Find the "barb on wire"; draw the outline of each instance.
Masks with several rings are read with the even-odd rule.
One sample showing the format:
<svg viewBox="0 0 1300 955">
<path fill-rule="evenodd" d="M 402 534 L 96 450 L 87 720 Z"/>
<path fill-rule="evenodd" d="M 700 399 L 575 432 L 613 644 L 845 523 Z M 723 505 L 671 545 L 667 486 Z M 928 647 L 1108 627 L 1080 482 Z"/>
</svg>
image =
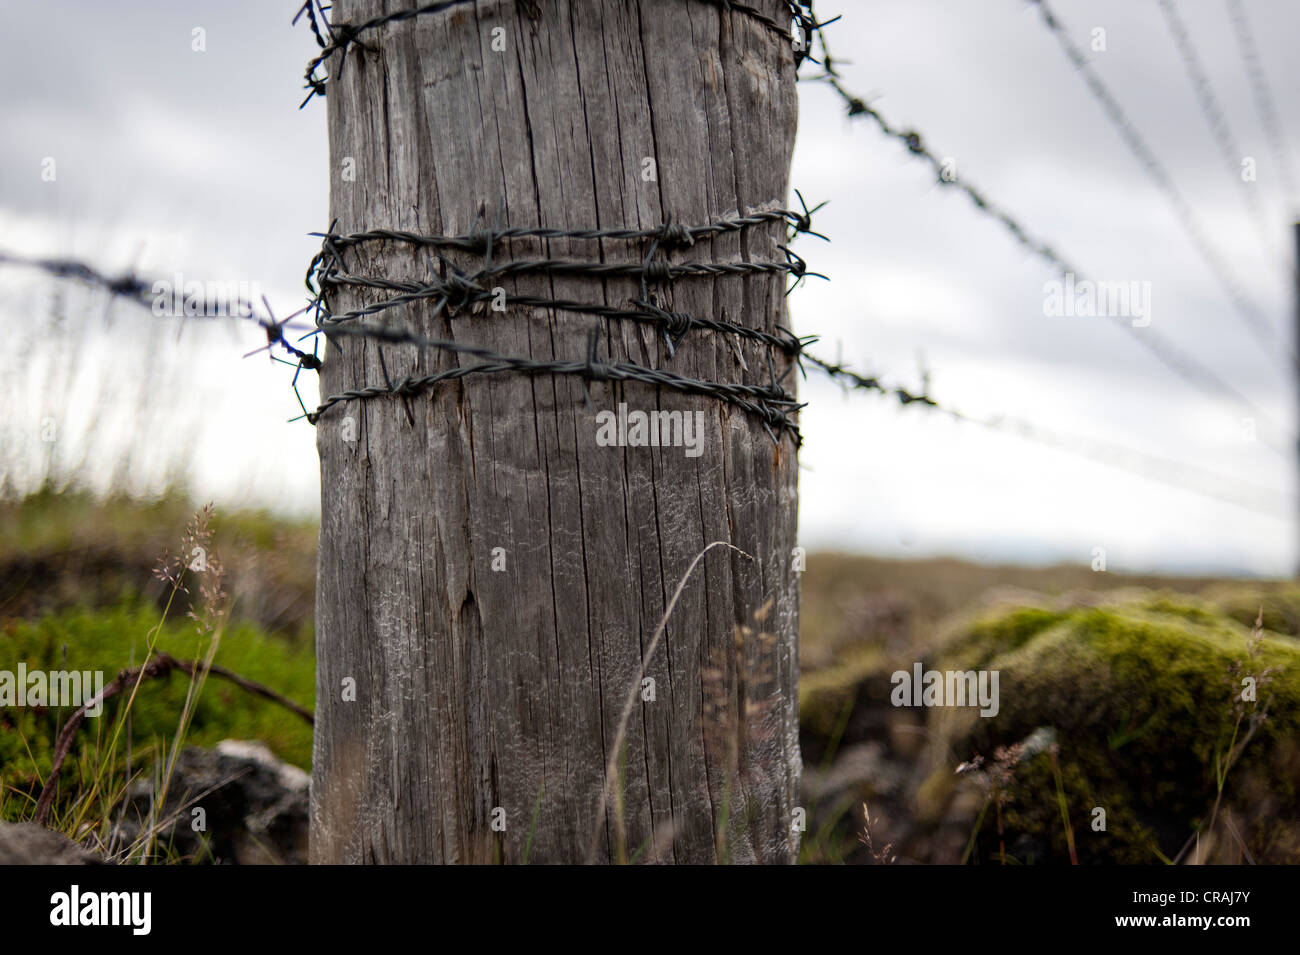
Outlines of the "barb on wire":
<svg viewBox="0 0 1300 955">
<path fill-rule="evenodd" d="M 291 21 L 294 26 L 305 13 L 311 31 L 319 47 L 324 48 L 331 42 L 326 40 L 321 30 L 322 24 L 333 40 L 333 35 L 325 9 L 317 0 L 305 0 Z"/>
<path fill-rule="evenodd" d="M 1245 292 L 1223 255 L 1210 239 L 1191 206 L 1173 181 L 1172 177 L 1102 80 L 1083 51 L 1071 39 L 1067 31 L 1046 0 L 1029 0 L 1039 8 L 1042 19 L 1132 154 L 1155 185 L 1165 195 L 1191 244 L 1210 268 L 1258 344 L 1270 355 L 1285 354 L 1293 365 L 1299 364 L 1297 357 L 1282 340 L 1277 330 Z"/>
<path fill-rule="evenodd" d="M 0 250 L 0 264 L 34 268 L 54 277 L 74 280 L 103 290 L 113 297 L 126 299 L 157 314 L 172 315 L 202 319 L 231 318 L 253 322 L 265 331 L 267 344 L 248 355 L 277 348 L 294 358 L 294 362 L 280 362 L 298 367 L 291 384 L 301 406 L 303 401 L 297 391 L 298 376 L 303 368 L 319 372 L 321 361 L 314 349 L 310 354 L 290 343 L 284 334 L 285 330 L 302 329 L 291 321 L 305 312 L 304 308 L 282 320 L 275 319 L 269 304 L 263 296 L 264 315 L 258 313 L 254 305 L 244 300 L 228 301 L 188 301 L 182 290 L 173 288 L 169 297 L 155 291 L 157 284 L 131 273 L 113 277 L 81 261 L 53 258 L 30 258 L 11 254 Z M 159 304 L 164 305 L 161 313 L 156 309 Z"/>
<path fill-rule="evenodd" d="M 338 52 L 339 58 L 336 75 L 341 75 L 345 67 L 348 54 L 352 47 L 370 49 L 358 37 L 363 33 L 420 16 L 439 13 L 460 6 L 475 4 L 478 0 L 444 0 L 397 12 L 380 15 L 358 24 L 332 24 L 322 9 L 312 10 L 312 0 L 307 0 L 294 19 L 295 24 L 304 11 L 321 52 L 309 62 L 305 75 L 305 87 L 309 92 L 300 107 L 305 105 L 316 95 L 325 95 L 327 78 L 317 73 L 331 56 Z M 318 26 L 317 15 L 331 37 L 327 42 Z"/>
</svg>

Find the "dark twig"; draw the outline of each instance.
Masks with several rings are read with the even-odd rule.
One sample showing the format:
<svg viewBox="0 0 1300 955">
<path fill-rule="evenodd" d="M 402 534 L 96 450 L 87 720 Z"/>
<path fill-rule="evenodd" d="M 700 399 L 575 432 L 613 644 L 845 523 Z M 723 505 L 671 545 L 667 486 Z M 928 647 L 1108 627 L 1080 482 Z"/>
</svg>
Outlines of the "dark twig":
<svg viewBox="0 0 1300 955">
<path fill-rule="evenodd" d="M 167 677 L 174 669 L 195 676 L 210 674 L 228 681 L 249 693 L 274 702 L 292 711 L 311 725 L 315 725 L 312 712 L 264 685 L 247 679 L 223 667 L 205 664 L 201 661 L 178 660 L 165 652 L 155 651 L 153 657 L 141 666 L 124 669 L 97 694 L 71 714 L 56 740 L 51 769 L 37 802 L 34 819 L 37 824 L 44 825 L 51 807 L 60 771 L 68 755 L 76 732 L 89 710 L 117 695 L 129 686 L 137 684 L 147 678 Z"/>
</svg>

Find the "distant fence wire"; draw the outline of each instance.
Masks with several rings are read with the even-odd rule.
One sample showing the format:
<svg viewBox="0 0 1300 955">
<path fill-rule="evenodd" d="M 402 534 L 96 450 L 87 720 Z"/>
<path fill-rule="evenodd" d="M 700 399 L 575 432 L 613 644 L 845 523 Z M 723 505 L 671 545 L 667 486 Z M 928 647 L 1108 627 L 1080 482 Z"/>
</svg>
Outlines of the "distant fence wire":
<svg viewBox="0 0 1300 955">
<path fill-rule="evenodd" d="M 1271 234 L 1260 196 L 1261 191 L 1257 181 L 1247 181 L 1242 174 L 1242 162 L 1246 157 L 1232 131 L 1218 97 L 1193 43 L 1189 32 L 1173 0 L 1157 0 L 1167 28 L 1183 61 L 1189 80 L 1225 165 L 1249 210 L 1261 244 L 1270 255 L 1275 250 L 1277 237 Z M 1294 268 L 1289 261 L 1285 263 L 1284 272 L 1289 279 L 1293 276 Z"/>
<path fill-rule="evenodd" d="M 1127 147 L 1156 186 L 1167 198 L 1189 241 L 1208 265 L 1257 342 L 1271 357 L 1276 354 L 1286 355 L 1292 366 L 1299 367 L 1296 356 L 1273 325 L 1245 292 L 1222 254 L 1211 241 L 1191 206 L 1174 182 L 1170 174 L 1097 73 L 1088 57 L 1071 39 L 1063 24 L 1045 0 L 1029 0 L 1038 7 L 1044 22 Z"/>
<path fill-rule="evenodd" d="M 922 391 L 912 390 L 810 354 L 806 348 L 818 339 L 779 329 L 775 335 L 733 323 L 673 312 L 660 303 L 650 287 L 717 273 L 790 275 L 797 283 L 814 274 L 786 245 L 778 244 L 784 260 L 673 264 L 662 254 L 719 234 L 783 222 L 791 229 L 787 242 L 802 233 L 825 238 L 811 228 L 812 208 L 799 211 L 768 207 L 694 226 L 671 222 L 645 229 L 476 229 L 463 236 L 420 235 L 382 230 L 349 234 L 322 233 L 322 249 L 307 272 L 311 303 L 285 320 L 274 319 L 268 303 L 238 302 L 235 317 L 257 324 L 266 337 L 265 351 L 281 350 L 295 369 L 293 390 L 302 370 L 320 371 L 322 358 L 289 342 L 284 333 L 369 338 L 382 345 L 430 348 L 480 359 L 479 364 L 463 365 L 419 378 L 390 379 L 380 353 L 385 382 L 326 397 L 313 412 L 298 400 L 309 422 L 340 402 L 387 396 L 405 398 L 436 383 L 480 373 L 574 375 L 586 382 L 638 380 L 663 388 L 708 395 L 757 415 L 775 442 L 784 431 L 801 441 L 794 417 L 802 407 L 780 384 L 791 367 L 816 369 L 849 390 L 871 392 L 963 422 L 1006 433 L 1211 498 L 1274 516 L 1294 517 L 1295 501 L 1283 494 L 1154 455 L 1044 427 L 1016 416 L 972 417 Z M 584 312 L 609 319 L 642 322 L 660 327 L 669 359 L 683 338 L 694 331 L 753 341 L 793 362 L 779 376 L 769 356 L 765 384 L 742 384 L 700 381 L 659 369 L 599 358 L 594 334 L 589 334 L 586 356 L 551 360 L 502 355 L 488 348 L 427 337 L 405 329 L 356 321 L 384 310 L 422 300 L 432 301 L 435 312 L 482 309 L 487 292 L 480 279 L 527 273 L 561 273 L 599 280 L 611 275 L 641 279 L 641 298 L 623 307 L 537 297 L 516 297 L 508 303 L 526 307 Z M 846 103 L 850 116 L 864 116 L 932 166 L 940 182 L 963 191 L 981 211 L 997 219 L 1020 243 L 1063 273 L 1079 275 L 1064 259 L 971 185 L 945 173 L 943 162 L 925 147 L 918 132 L 895 129 L 877 110 L 847 91 L 826 46 L 824 28 L 835 21 L 816 21 L 810 0 L 790 5 L 796 65 L 805 60 L 823 67 L 821 77 Z M 400 242 L 437 251 L 443 248 L 483 255 L 483 268 L 468 274 L 443 263 L 441 274 L 418 280 L 375 279 L 353 274 L 343 266 L 342 251 L 370 241 Z M 573 261 L 541 258 L 492 262 L 492 251 L 505 240 L 556 238 L 646 242 L 649 250 L 638 261 L 623 263 Z M 307 69 L 312 96 L 325 91 L 325 78 L 317 72 L 333 52 L 343 57 L 363 31 L 458 5 L 461 0 L 430 4 L 353 26 L 331 24 L 321 4 L 308 0 L 300 10 L 323 52 Z M 153 310 L 160 298 L 155 285 L 131 273 L 113 277 L 77 260 L 26 257 L 0 252 L 0 265 L 28 266 L 60 278 L 78 280 Z M 1169 342 L 1143 329 L 1137 338 L 1174 372 L 1199 388 L 1236 400 L 1265 421 L 1268 417 L 1217 375 Z M 391 298 L 351 312 L 332 314 L 325 303 L 328 292 L 344 285 L 394 292 Z M 726 0 L 701 0 L 781 31 L 781 25 L 747 5 Z M 163 312 L 191 318 L 174 300 Z M 291 321 L 305 312 L 315 316 L 313 325 Z M 823 56 L 818 62 L 811 48 L 815 37 Z M 207 315 L 210 303 L 198 302 L 195 311 Z"/>
<path fill-rule="evenodd" d="M 912 155 L 930 165 L 939 184 L 963 192 L 980 211 L 999 222 L 1019 244 L 1044 260 L 1063 276 L 1073 274 L 1077 280 L 1086 277 L 1048 243 L 1032 234 L 1021 222 L 990 199 L 980 190 L 955 173 L 928 147 L 919 131 L 893 126 L 879 110 L 847 89 L 827 47 L 824 33 L 819 29 L 817 34 L 822 53 L 820 63 L 824 72 L 818 79 L 830 86 L 844 102 L 850 118 L 863 117 L 872 120 L 883 134 L 902 143 Z M 1233 403 L 1281 437 L 1281 441 L 1261 438 L 1261 443 L 1280 456 L 1290 459 L 1294 456 L 1295 437 L 1269 414 L 1210 367 L 1170 340 L 1149 327 L 1136 327 L 1124 316 L 1112 316 L 1113 323 L 1128 334 L 1173 373 L 1198 390 Z"/>
<path fill-rule="evenodd" d="M 1285 192 L 1296 214 L 1300 214 L 1300 185 L 1298 185 L 1294 166 L 1286 146 L 1279 114 L 1258 52 L 1244 7 L 1241 0 L 1226 0 L 1240 52 L 1250 83 L 1254 100 Z"/>
<path fill-rule="evenodd" d="M 939 402 L 926 393 L 916 393 L 896 385 L 885 384 L 873 376 L 867 376 L 838 364 L 809 357 L 807 361 L 816 365 L 846 388 L 875 392 L 897 399 L 902 406 L 915 404 L 956 421 L 1007 434 L 1152 481 L 1158 482 L 1259 513 L 1289 521 L 1293 521 L 1300 499 L 1293 495 L 1251 484 L 1211 471 L 1108 441 L 1088 437 L 1042 426 L 1019 416 L 999 414 L 984 416 L 971 415 Z"/>
</svg>

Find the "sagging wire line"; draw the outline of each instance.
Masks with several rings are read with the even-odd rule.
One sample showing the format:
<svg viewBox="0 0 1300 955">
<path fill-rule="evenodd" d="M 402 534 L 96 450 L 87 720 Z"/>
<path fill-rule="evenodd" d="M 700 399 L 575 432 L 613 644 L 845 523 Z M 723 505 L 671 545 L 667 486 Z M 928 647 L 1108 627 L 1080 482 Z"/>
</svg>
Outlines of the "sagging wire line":
<svg viewBox="0 0 1300 955">
<path fill-rule="evenodd" d="M 927 391 L 917 392 L 855 371 L 838 362 L 827 362 L 805 355 L 804 360 L 818 367 L 847 390 L 862 390 L 894 398 L 902 406 L 917 405 L 954 421 L 1009 435 L 1141 478 L 1292 523 L 1300 503 L 1300 499 L 1282 492 L 1248 483 L 1202 468 L 1112 442 L 1045 427 L 1018 416 L 1000 414 L 982 417 L 967 414 L 932 397 Z"/>
<path fill-rule="evenodd" d="M 1046 0 L 1027 0 L 1038 7 L 1043 22 L 1079 75 L 1139 165 L 1169 202 L 1188 240 L 1206 263 L 1260 347 L 1271 357 L 1279 353 L 1285 355 L 1292 366 L 1300 367 L 1300 360 L 1275 327 L 1244 291 L 1221 252 L 1211 241 L 1191 206 L 1174 182 L 1170 174 L 1105 84 L 1084 52 L 1071 39 L 1064 25 Z"/>
<path fill-rule="evenodd" d="M 1049 244 L 1036 236 L 1017 219 L 986 196 L 982 191 L 954 172 L 926 144 L 919 131 L 893 126 L 876 107 L 847 89 L 828 48 L 823 28 L 834 21 L 814 24 L 812 31 L 822 55 L 819 61 L 810 56 L 809 60 L 822 66 L 822 74 L 807 79 L 827 84 L 844 102 L 849 118 L 870 118 L 884 135 L 902 143 L 912 156 L 927 163 L 933 170 L 938 184 L 965 194 L 978 210 L 998 222 L 1024 248 L 1047 263 L 1064 278 L 1073 275 L 1076 280 L 1085 280 L 1085 276 Z M 1293 458 L 1297 438 L 1247 396 L 1203 362 L 1169 339 L 1148 327 L 1136 327 L 1125 316 L 1109 315 L 1112 323 L 1127 333 L 1171 372 L 1196 389 L 1232 403 L 1246 411 L 1258 422 L 1282 437 L 1282 441 L 1260 440 L 1271 451 L 1289 460 Z"/>
<path fill-rule="evenodd" d="M 1257 180 L 1249 181 L 1243 178 L 1241 164 L 1246 154 L 1241 150 L 1207 72 L 1197 52 L 1189 31 L 1173 0 L 1156 0 L 1164 18 L 1166 27 L 1178 51 L 1199 106 L 1230 176 L 1240 189 L 1240 193 L 1251 214 L 1257 237 L 1267 253 L 1272 255 L 1276 248 L 1276 236 L 1271 235 L 1266 214 L 1261 201 Z M 1281 265 L 1288 281 L 1294 281 L 1295 267 L 1288 260 Z"/>
<path fill-rule="evenodd" d="M 81 261 L 63 258 L 37 258 L 21 256 L 0 250 L 0 264 L 36 269 L 56 278 L 75 280 L 107 292 L 112 297 L 126 299 L 159 315 L 156 306 L 163 305 L 161 314 L 165 317 L 206 320 L 232 319 L 253 322 L 265 332 L 267 344 L 249 355 L 278 348 L 294 358 L 293 362 L 278 361 L 298 367 L 293 380 L 295 395 L 298 375 L 303 368 L 319 372 L 322 363 L 315 350 L 308 352 L 293 345 L 284 335 L 285 331 L 306 327 L 292 324 L 292 320 L 305 313 L 306 307 L 281 320 L 275 318 L 266 299 L 262 298 L 264 314 L 259 314 L 254 304 L 241 299 L 218 301 L 192 298 L 181 289 L 172 288 L 167 299 L 157 289 L 161 283 L 142 278 L 132 272 L 111 276 Z"/>
<path fill-rule="evenodd" d="M 1241 0 L 1227 0 L 1227 6 L 1234 28 L 1240 54 L 1249 79 L 1254 101 L 1287 198 L 1292 203 L 1293 211 L 1300 216 L 1300 186 L 1297 182 L 1294 165 L 1289 155 L 1276 104 Z"/>
</svg>

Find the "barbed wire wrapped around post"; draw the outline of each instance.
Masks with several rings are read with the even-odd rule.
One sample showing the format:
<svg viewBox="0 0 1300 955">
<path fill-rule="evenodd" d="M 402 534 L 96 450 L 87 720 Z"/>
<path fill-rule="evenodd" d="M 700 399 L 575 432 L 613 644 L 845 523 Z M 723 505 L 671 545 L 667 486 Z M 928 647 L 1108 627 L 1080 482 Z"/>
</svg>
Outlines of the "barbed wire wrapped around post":
<svg viewBox="0 0 1300 955">
<path fill-rule="evenodd" d="M 669 221 L 651 228 L 566 230 L 541 228 L 473 229 L 460 236 L 429 236 L 395 230 L 319 234 L 323 244 L 308 273 L 314 328 L 260 314 L 247 302 L 237 317 L 256 322 L 266 335 L 265 350 L 280 349 L 293 358 L 295 391 L 299 372 L 321 370 L 322 359 L 288 342 L 285 332 L 368 338 L 382 344 L 438 349 L 479 359 L 479 363 L 391 381 L 382 349 L 378 353 L 385 386 L 364 385 L 327 398 L 312 412 L 304 404 L 302 417 L 313 422 L 339 403 L 389 395 L 403 398 L 440 382 L 489 373 L 571 375 L 589 381 L 637 381 L 687 393 L 709 395 L 758 416 L 775 441 L 786 431 L 799 443 L 796 415 L 802 407 L 782 384 L 792 368 L 813 368 L 850 389 L 873 392 L 991 428 L 1012 420 L 1017 425 L 1005 429 L 1037 441 L 1055 433 L 1016 419 L 973 419 L 934 399 L 927 389 L 915 391 L 807 353 L 816 336 L 796 336 L 786 328 L 757 329 L 724 319 L 677 312 L 651 292 L 652 287 L 717 275 L 793 275 L 796 283 L 815 274 L 787 245 L 799 233 L 823 237 L 811 229 L 811 209 L 761 209 L 694 226 Z M 488 348 L 363 321 L 386 310 L 422 299 L 433 300 L 435 314 L 478 315 L 492 298 L 507 308 L 550 310 L 653 325 L 661 331 L 669 360 L 692 333 L 719 335 L 731 346 L 745 371 L 750 370 L 735 342 L 743 339 L 767 350 L 765 379 L 749 383 L 709 382 L 659 369 L 599 357 L 595 329 L 588 329 L 586 355 L 545 360 L 501 354 Z M 810 0 L 789 1 L 790 29 L 750 5 L 730 0 L 698 0 L 719 9 L 720 15 L 751 18 L 791 42 L 796 67 L 806 61 L 823 66 L 823 80 L 844 100 L 850 116 L 867 118 L 934 169 L 938 181 L 964 192 L 979 210 L 997 219 L 1018 242 L 1062 272 L 1076 272 L 1065 259 L 967 181 L 945 173 L 944 162 L 928 148 L 918 131 L 893 127 L 879 111 L 845 87 L 826 46 L 824 29 L 835 20 L 817 21 Z M 354 25 L 331 24 L 319 0 L 306 0 L 301 9 L 322 52 L 308 69 L 309 89 L 323 93 L 325 77 L 311 77 L 336 52 L 341 70 L 349 48 L 370 49 L 361 34 L 414 17 L 467 4 L 473 0 L 431 3 Z M 610 277 L 640 279 L 641 295 L 616 304 L 510 293 L 484 287 L 488 279 L 546 273 L 571 275 L 601 281 Z M 756 261 L 671 263 L 665 256 L 716 236 L 781 221 L 791 228 L 785 244 L 775 244 L 785 258 Z M 492 255 L 506 243 L 527 239 L 647 241 L 651 248 L 639 262 L 587 262 L 545 257 L 491 263 Z M 434 253 L 442 272 L 421 280 L 363 276 L 345 268 L 343 253 L 370 242 L 399 243 Z M 148 307 L 156 303 L 153 286 L 130 273 L 115 277 L 73 260 L 24 258 L 0 253 L 0 263 L 33 266 L 57 277 L 80 280 Z M 1210 370 L 1146 328 L 1139 339 L 1178 374 L 1200 387 L 1249 403 Z M 325 303 L 330 292 L 346 285 L 393 294 L 385 300 L 333 315 Z M 480 254 L 486 259 L 480 270 L 454 268 L 443 253 Z M 1060 30 L 1043 0 L 1035 0 L 1056 32 Z M 821 61 L 811 55 L 814 38 L 821 45 Z M 527 13 L 536 16 L 535 4 L 522 0 Z M 778 374 L 775 358 L 786 363 Z"/>
<path fill-rule="evenodd" d="M 659 303 L 650 288 L 696 278 L 721 276 L 792 275 L 796 283 L 815 274 L 787 243 L 802 233 L 823 237 L 812 229 L 811 217 L 820 206 L 809 209 L 800 194 L 801 211 L 761 207 L 694 226 L 669 220 L 654 228 L 557 229 L 537 227 L 474 229 L 462 235 L 430 235 L 387 229 L 321 234 L 322 250 L 311 261 L 305 282 L 313 297 L 309 307 L 318 331 L 334 336 L 369 338 L 385 344 L 408 345 L 485 359 L 481 363 L 390 381 L 385 367 L 385 385 L 365 385 L 325 397 L 318 408 L 304 415 L 312 424 L 336 404 L 385 396 L 408 396 L 438 384 L 479 374 L 576 375 L 587 381 L 637 381 L 690 394 L 711 396 L 757 416 L 774 442 L 789 433 L 797 447 L 801 440 L 794 416 L 801 407 L 781 385 L 793 364 L 778 373 L 771 352 L 796 361 L 813 337 L 799 338 L 783 327 L 771 332 L 733 322 L 673 311 Z M 359 320 L 421 301 L 433 302 L 432 316 L 484 315 L 490 300 L 495 311 L 512 307 L 578 313 L 606 319 L 659 326 L 670 361 L 684 339 L 695 331 L 745 339 L 769 348 L 766 382 L 759 384 L 712 382 L 627 362 L 605 362 L 596 357 L 594 329 L 590 330 L 586 358 L 544 360 L 502 354 L 490 348 L 422 335 L 406 329 L 365 323 Z M 641 295 L 623 305 L 507 293 L 503 286 L 489 287 L 487 281 L 531 274 L 567 275 L 592 279 L 625 278 L 640 279 Z M 669 251 L 689 249 L 704 240 L 775 224 L 788 226 L 786 243 L 777 243 L 784 260 L 673 263 L 666 256 Z M 378 242 L 434 250 L 443 274 L 409 280 L 362 276 L 346 268 L 344 252 Z M 554 240 L 647 243 L 645 255 L 632 262 L 539 258 L 500 259 L 496 253 L 508 242 Z M 332 292 L 343 287 L 396 293 L 387 298 L 340 313 L 332 312 L 327 301 Z M 444 250 L 483 256 L 482 267 L 467 271 L 456 267 L 442 255 Z M 743 370 L 749 368 L 736 349 Z"/>
<path fill-rule="evenodd" d="M 962 412 L 950 404 L 939 402 L 926 391 L 919 392 L 852 369 L 842 363 L 823 360 L 800 349 L 800 368 L 805 362 L 849 390 L 867 392 L 896 399 L 901 405 L 920 407 L 959 422 L 1001 432 L 1147 479 L 1289 521 L 1296 504 L 1293 496 L 1266 488 L 1244 485 L 1241 481 L 1154 455 L 1044 427 L 1020 417 L 1000 414 L 979 418 Z M 152 285 L 131 275 L 114 278 L 84 263 L 50 259 L 26 259 L 0 252 L 0 264 L 29 265 L 56 277 L 81 281 L 147 308 L 151 302 L 139 293 Z M 419 335 L 402 329 L 380 327 L 367 329 L 342 324 L 329 330 L 331 335 L 364 335 L 395 343 L 420 344 Z M 260 324 L 272 339 L 277 331 L 281 342 L 284 331 L 302 331 L 309 335 L 319 330 L 288 320 L 269 322 L 275 333 L 258 316 L 242 316 Z M 320 359 L 305 354 L 297 369 L 320 370 Z M 603 363 L 589 352 L 588 360 L 597 374 Z M 304 407 L 303 419 L 313 414 Z M 1259 501 L 1273 500 L 1273 507 Z M 467 374 L 483 373 L 470 369 Z M 1190 479 L 1196 473 L 1201 480 Z"/>
<path fill-rule="evenodd" d="M 309 91 L 301 105 L 305 106 L 314 96 L 325 96 L 329 77 L 319 73 L 331 56 L 339 55 L 337 74 L 342 73 L 352 47 L 364 50 L 372 49 L 359 37 L 385 27 L 423 16 L 437 14 L 476 3 L 480 0 L 439 0 L 409 9 L 380 15 L 359 23 L 332 23 L 319 0 L 306 0 L 292 19 L 295 24 L 305 15 L 320 52 L 307 64 L 303 87 Z M 718 8 L 721 13 L 742 16 L 756 23 L 787 44 L 793 52 L 796 68 L 806 56 L 812 33 L 817 26 L 811 10 L 811 0 L 782 0 L 791 18 L 785 25 L 752 5 L 736 0 L 694 0 Z M 540 16 L 536 0 L 513 0 L 532 20 Z M 503 5 L 512 0 L 498 0 Z"/>
</svg>

